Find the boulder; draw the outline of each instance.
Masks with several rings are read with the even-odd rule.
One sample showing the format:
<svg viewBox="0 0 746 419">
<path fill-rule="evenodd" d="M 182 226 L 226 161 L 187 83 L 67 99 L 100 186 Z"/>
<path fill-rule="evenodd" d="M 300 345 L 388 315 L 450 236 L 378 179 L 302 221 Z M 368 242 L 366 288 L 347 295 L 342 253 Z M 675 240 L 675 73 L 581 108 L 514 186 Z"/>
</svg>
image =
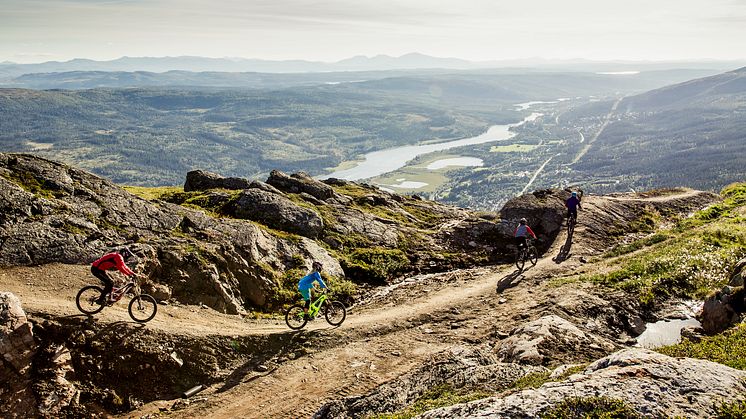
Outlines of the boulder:
<svg viewBox="0 0 746 419">
<path fill-rule="evenodd" d="M 527 374 L 545 372 L 546 368 L 498 362 L 494 355 L 485 349 L 457 346 L 432 357 L 422 366 L 400 377 L 383 384 L 367 394 L 343 398 L 329 402 L 320 408 L 314 417 L 328 419 L 348 419 L 373 416 L 383 413 L 398 411 L 408 406 L 432 388 L 445 385 L 452 389 L 467 390 L 478 387 L 482 390 L 498 391 L 507 388 L 514 382 Z"/>
<path fill-rule="evenodd" d="M 26 315 L 19 300 L 14 294 L 7 292 L 0 292 L 0 416 L 7 418 L 16 418 L 35 417 L 39 416 L 35 395 L 32 388 L 32 361 L 37 352 L 38 346 L 34 339 L 33 328 Z"/>
<path fill-rule="evenodd" d="M 502 340 L 495 350 L 501 361 L 506 362 L 515 362 L 533 365 L 547 365 L 556 360 L 566 360 L 577 359 L 581 353 L 589 353 L 603 354 L 614 349 L 614 345 L 602 338 L 582 330 L 570 322 L 556 315 L 549 315 L 530 322 L 515 329 L 507 339 Z"/>
<path fill-rule="evenodd" d="M 706 334 L 713 335 L 722 332 L 732 325 L 740 321 L 740 314 L 744 312 L 746 303 L 746 294 L 743 287 L 732 288 L 727 286 L 720 291 L 714 293 L 706 298 L 701 313 L 697 316 L 702 328 Z"/>
<path fill-rule="evenodd" d="M 278 170 L 272 170 L 267 180 L 267 184 L 271 185 L 284 192 L 299 194 L 304 192 L 322 201 L 335 197 L 337 195 L 332 187 L 320 181 L 314 179 L 304 172 L 295 173 L 290 176 Z"/>
<path fill-rule="evenodd" d="M 194 170 L 187 173 L 184 188 L 184 192 L 196 191 L 200 191 L 220 188 L 234 190 L 246 189 L 250 187 L 251 181 L 247 179 L 232 177 L 226 177 L 210 172 L 202 170 Z"/>
<path fill-rule="evenodd" d="M 575 374 L 561 382 L 549 382 L 536 389 L 525 390 L 505 397 L 494 397 L 429 411 L 417 417 L 425 419 L 448 418 L 482 418 L 486 417 L 503 418 L 537 418 L 549 408 L 566 399 L 574 397 L 587 398 L 601 396 L 621 400 L 645 417 L 716 417 L 716 407 L 725 400 L 742 400 L 746 391 L 746 371 L 737 370 L 715 362 L 688 358 L 674 358 L 644 349 L 625 349 L 597 361 L 587 367 L 583 373 Z"/>
<path fill-rule="evenodd" d="M 231 204 L 230 213 L 236 218 L 253 220 L 273 228 L 313 238 L 318 237 L 322 231 L 324 226 L 323 220 L 319 214 L 310 209 L 302 207 L 285 197 L 258 189 L 243 190 Z"/>
</svg>

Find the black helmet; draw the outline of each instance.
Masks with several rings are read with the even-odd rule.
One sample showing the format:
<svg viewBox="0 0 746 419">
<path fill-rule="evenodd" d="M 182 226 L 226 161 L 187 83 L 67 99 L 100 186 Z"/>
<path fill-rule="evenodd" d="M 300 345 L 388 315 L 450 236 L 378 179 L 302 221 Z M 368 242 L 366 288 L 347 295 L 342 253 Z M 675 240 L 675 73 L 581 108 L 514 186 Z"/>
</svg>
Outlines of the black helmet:
<svg viewBox="0 0 746 419">
<path fill-rule="evenodd" d="M 124 247 L 120 249 L 119 249 L 117 253 L 121 255 L 124 260 L 128 260 L 131 258 L 135 257 L 135 255 L 129 248 L 125 247 Z"/>
<path fill-rule="evenodd" d="M 527 223 L 527 219 L 526 218 L 522 218 L 519 220 L 520 224 L 525 224 Z"/>
<path fill-rule="evenodd" d="M 315 261 L 312 264 L 312 269 L 319 272 L 323 269 L 323 265 L 321 262 Z"/>
</svg>

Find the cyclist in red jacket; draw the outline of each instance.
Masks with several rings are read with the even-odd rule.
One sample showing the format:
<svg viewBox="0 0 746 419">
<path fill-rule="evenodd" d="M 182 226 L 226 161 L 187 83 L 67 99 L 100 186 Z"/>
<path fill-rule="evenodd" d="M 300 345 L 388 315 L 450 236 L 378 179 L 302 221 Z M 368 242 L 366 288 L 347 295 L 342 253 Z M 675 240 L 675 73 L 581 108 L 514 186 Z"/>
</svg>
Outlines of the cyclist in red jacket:
<svg viewBox="0 0 746 419">
<path fill-rule="evenodd" d="M 128 277 L 136 273 L 126 266 L 125 261 L 129 260 L 135 256 L 133 252 L 125 247 L 115 252 L 106 254 L 92 263 L 91 267 L 91 271 L 93 275 L 104 283 L 104 289 L 97 303 L 103 305 L 107 303 L 106 298 L 112 291 L 113 287 L 113 281 L 106 271 L 113 270 L 117 270 Z"/>
<path fill-rule="evenodd" d="M 518 242 L 519 247 L 527 247 L 527 240 L 529 236 L 536 240 L 536 235 L 532 230 L 527 224 L 526 218 L 520 218 L 519 224 L 514 233 L 514 236 Z"/>
</svg>

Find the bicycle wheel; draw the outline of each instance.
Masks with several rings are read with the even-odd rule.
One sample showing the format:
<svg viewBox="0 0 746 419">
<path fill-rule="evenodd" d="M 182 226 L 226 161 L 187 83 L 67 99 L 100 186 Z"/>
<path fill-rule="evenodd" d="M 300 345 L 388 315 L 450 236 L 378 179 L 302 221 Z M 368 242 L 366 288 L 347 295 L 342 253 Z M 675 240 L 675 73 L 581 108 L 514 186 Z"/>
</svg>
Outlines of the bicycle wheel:
<svg viewBox="0 0 746 419">
<path fill-rule="evenodd" d="M 569 217 L 567 223 L 567 230 L 569 235 L 572 235 L 574 231 L 575 224 L 575 220 L 573 217 Z"/>
<path fill-rule="evenodd" d="M 515 264 L 518 270 L 523 270 L 525 263 L 525 250 L 519 250 L 516 254 L 516 259 Z"/>
<path fill-rule="evenodd" d="M 534 267 L 537 264 L 538 260 L 538 253 L 537 249 L 533 246 L 530 246 L 527 251 L 526 254 L 526 260 L 527 258 Z"/>
<path fill-rule="evenodd" d="M 304 314 L 304 305 L 300 304 L 292 305 L 286 312 L 285 317 L 286 324 L 293 330 L 298 330 L 304 327 L 307 322 L 307 320 Z"/>
<path fill-rule="evenodd" d="M 83 313 L 89 315 L 95 314 L 101 311 L 106 305 L 99 304 L 97 301 L 101 296 L 103 292 L 103 288 L 96 286 L 86 286 L 79 291 L 76 297 L 76 304 L 79 310 Z"/>
<path fill-rule="evenodd" d="M 130 301 L 128 309 L 130 317 L 135 321 L 141 323 L 146 323 L 155 317 L 157 310 L 157 301 L 151 296 L 146 294 L 142 294 L 135 297 Z"/>
<path fill-rule="evenodd" d="M 346 309 L 343 303 L 337 301 L 327 302 L 325 309 L 325 316 L 326 320 L 329 324 L 333 326 L 337 326 L 341 325 L 344 321 L 346 317 Z"/>
</svg>

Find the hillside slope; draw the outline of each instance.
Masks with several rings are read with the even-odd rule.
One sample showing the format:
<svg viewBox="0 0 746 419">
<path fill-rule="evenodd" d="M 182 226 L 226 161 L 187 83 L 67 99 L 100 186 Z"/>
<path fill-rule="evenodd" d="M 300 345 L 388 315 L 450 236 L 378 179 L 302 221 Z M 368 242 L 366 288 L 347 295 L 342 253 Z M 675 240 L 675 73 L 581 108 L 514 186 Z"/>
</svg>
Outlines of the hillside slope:
<svg viewBox="0 0 746 419">
<path fill-rule="evenodd" d="M 289 332 L 280 317 L 253 318 L 226 315 L 200 306 L 171 302 L 160 307 L 158 316 L 144 328 L 129 324 L 124 306 L 115 306 L 90 319 L 78 315 L 72 299 L 77 288 L 87 282 L 85 266 L 46 264 L 40 266 L 4 268 L 0 271 L 0 288 L 17 294 L 32 317 L 40 349 L 37 365 L 51 368 L 51 354 L 70 352 L 68 368 L 76 372 L 68 387 L 57 384 L 36 389 L 39 394 L 71 388 L 81 394 L 79 401 L 59 408 L 73 416 L 101 408 L 119 412 L 136 409 L 131 418 L 155 413 L 176 417 L 306 417 L 316 413 L 321 417 L 351 417 L 397 411 L 449 389 L 471 400 L 481 395 L 500 395 L 522 379 L 548 376 L 548 369 L 561 364 L 590 362 L 632 344 L 642 322 L 659 318 L 672 297 L 686 297 L 691 289 L 677 288 L 674 293 L 655 293 L 653 301 L 639 298 L 647 294 L 597 276 L 631 265 L 627 259 L 691 241 L 681 234 L 708 234 L 716 238 L 718 228 L 700 215 L 693 222 L 679 219 L 718 198 L 710 194 L 685 189 L 655 194 L 632 194 L 609 197 L 589 196 L 574 235 L 544 236 L 548 243 L 543 257 L 536 266 L 519 272 L 511 265 L 489 266 L 413 276 L 369 291 L 350 309 L 347 321 L 338 329 L 316 321 L 304 332 Z M 518 211 L 536 218 L 531 223 L 548 228 L 554 220 L 554 203 L 562 199 L 545 191 L 521 197 L 504 208 L 503 215 L 510 218 Z M 735 397 L 745 389 L 723 382 L 718 396 L 703 387 L 697 406 L 710 412 L 716 397 Z M 743 217 L 742 208 L 728 200 L 711 208 L 723 217 Z M 208 389 L 187 403 L 175 400 L 179 393 L 197 384 L 208 384 Z M 485 226 L 476 218 L 468 224 L 476 239 Z M 725 253 L 710 263 L 728 263 L 739 255 Z M 742 243 L 740 229 L 722 244 Z M 655 360 L 676 369 L 675 359 Z M 634 391 L 626 402 L 643 399 Z M 729 369 L 727 373 L 740 378 L 744 373 Z M 667 235 L 663 241 L 649 239 L 659 234 Z M 671 229 L 676 222 L 694 223 Z M 172 204 L 160 204 L 155 207 L 172 208 Z M 723 280 L 712 276 L 713 284 Z M 66 169 L 76 179 L 77 172 Z"/>
</svg>

